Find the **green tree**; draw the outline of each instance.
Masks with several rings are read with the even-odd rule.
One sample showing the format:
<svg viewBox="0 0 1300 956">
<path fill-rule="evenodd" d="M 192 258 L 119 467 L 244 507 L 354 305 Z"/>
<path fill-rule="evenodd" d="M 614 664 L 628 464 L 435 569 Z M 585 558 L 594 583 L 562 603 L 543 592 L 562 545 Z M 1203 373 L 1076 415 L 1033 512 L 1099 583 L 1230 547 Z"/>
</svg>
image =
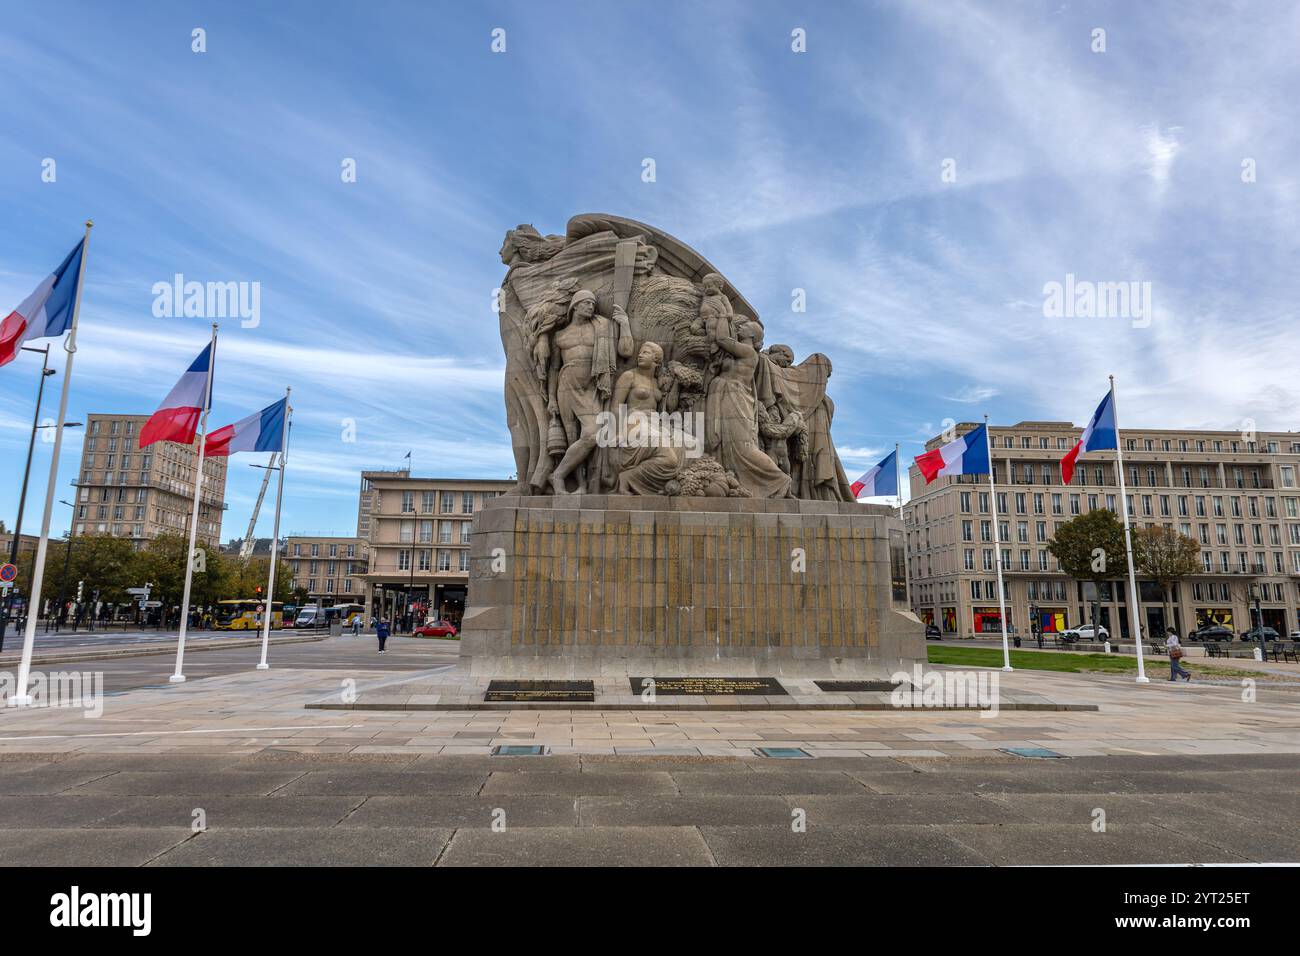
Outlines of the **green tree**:
<svg viewBox="0 0 1300 956">
<path fill-rule="evenodd" d="M 1062 524 L 1048 545 L 1048 551 L 1056 557 L 1065 573 L 1077 580 L 1091 582 L 1099 596 L 1104 582 L 1127 572 L 1123 526 L 1115 514 L 1107 509 L 1095 509 Z"/>
<path fill-rule="evenodd" d="M 1148 526 L 1133 531 L 1134 558 L 1138 571 L 1151 579 L 1161 588 L 1165 614 L 1166 626 L 1173 627 L 1172 600 L 1173 587 L 1182 579 L 1201 571 L 1200 548 L 1196 540 L 1171 529 L 1158 526 Z"/>
</svg>

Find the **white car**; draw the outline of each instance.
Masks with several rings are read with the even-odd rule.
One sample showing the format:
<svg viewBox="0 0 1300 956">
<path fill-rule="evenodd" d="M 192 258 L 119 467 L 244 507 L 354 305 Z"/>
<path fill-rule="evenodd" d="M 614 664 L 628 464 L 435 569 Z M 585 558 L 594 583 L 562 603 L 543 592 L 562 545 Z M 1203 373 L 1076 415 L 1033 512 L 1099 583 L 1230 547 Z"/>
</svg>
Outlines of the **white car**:
<svg viewBox="0 0 1300 956">
<path fill-rule="evenodd" d="M 1061 633 L 1061 638 L 1068 642 L 1083 640 L 1092 641 L 1105 641 L 1109 639 L 1108 630 L 1103 626 L 1095 626 L 1091 624 L 1085 624 L 1069 629 Z"/>
</svg>

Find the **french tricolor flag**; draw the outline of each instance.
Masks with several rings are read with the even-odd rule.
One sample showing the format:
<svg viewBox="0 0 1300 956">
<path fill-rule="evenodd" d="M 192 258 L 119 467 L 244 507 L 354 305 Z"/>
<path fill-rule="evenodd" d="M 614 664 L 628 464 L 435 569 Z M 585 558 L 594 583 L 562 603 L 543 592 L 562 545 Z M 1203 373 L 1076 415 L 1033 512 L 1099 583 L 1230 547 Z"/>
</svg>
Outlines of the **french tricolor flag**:
<svg viewBox="0 0 1300 956">
<path fill-rule="evenodd" d="M 1060 461 L 1063 481 L 1067 485 L 1072 479 L 1078 458 L 1083 453 L 1100 450 L 1117 449 L 1117 427 L 1115 418 L 1112 392 L 1108 392 L 1099 405 L 1079 441 Z"/>
<path fill-rule="evenodd" d="M 210 394 L 208 386 L 212 367 L 213 344 L 209 343 L 178 381 L 159 407 L 142 427 L 139 436 L 139 447 L 143 448 L 157 441 L 171 441 L 187 445 L 193 442 L 201 416 Z"/>
<path fill-rule="evenodd" d="M 52 274 L 46 277 L 28 297 L 0 323 L 0 366 L 6 365 L 16 357 L 27 340 L 61 335 L 71 327 L 85 243 L 84 237 L 74 248 Z"/>
<path fill-rule="evenodd" d="M 898 496 L 898 482 L 897 451 L 891 453 L 884 459 L 852 483 L 850 487 L 855 499 L 866 497 Z"/>
<path fill-rule="evenodd" d="M 228 456 L 240 451 L 275 452 L 283 451 L 283 439 L 288 398 L 279 401 L 233 424 L 214 430 L 207 436 L 204 457 Z"/>
<path fill-rule="evenodd" d="M 937 477 L 970 474 L 990 474 L 990 468 L 987 433 L 987 422 L 953 441 L 916 457 L 914 461 L 922 473 L 927 485 Z"/>
</svg>

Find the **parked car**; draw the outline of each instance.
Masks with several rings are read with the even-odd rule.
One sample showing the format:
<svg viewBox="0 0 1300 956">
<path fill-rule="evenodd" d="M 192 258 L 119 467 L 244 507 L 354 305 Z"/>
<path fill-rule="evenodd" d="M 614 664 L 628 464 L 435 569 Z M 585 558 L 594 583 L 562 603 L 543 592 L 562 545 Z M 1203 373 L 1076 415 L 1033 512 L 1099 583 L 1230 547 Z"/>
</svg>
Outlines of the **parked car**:
<svg viewBox="0 0 1300 956">
<path fill-rule="evenodd" d="M 1260 640 L 1260 633 L 1259 628 L 1252 628 L 1250 631 L 1244 632 L 1240 635 L 1240 641 L 1257 642 Z M 1279 634 L 1274 628 L 1266 626 L 1263 629 L 1263 638 L 1265 642 L 1270 641 L 1275 641 L 1279 639 Z"/>
<path fill-rule="evenodd" d="M 928 640 L 942 640 L 942 633 L 939 627 L 932 623 L 926 625 L 925 638 Z"/>
<path fill-rule="evenodd" d="M 1227 627 L 1220 625 L 1208 625 L 1192 632 L 1187 638 L 1191 641 L 1205 641 L 1216 642 L 1233 640 L 1233 632 Z"/>
<path fill-rule="evenodd" d="M 1105 641 L 1109 639 L 1109 633 L 1105 627 L 1091 624 L 1084 624 L 1066 630 L 1060 633 L 1060 639 L 1068 643 L 1081 640 L 1094 641 Z"/>
<path fill-rule="evenodd" d="M 440 620 L 440 621 L 429 622 L 415 629 L 414 635 L 424 637 L 457 637 L 457 629 L 451 621 Z"/>
<path fill-rule="evenodd" d="M 1300 642 L 1300 630 L 1292 630 L 1289 635 L 1289 640 L 1294 641 Z"/>
</svg>

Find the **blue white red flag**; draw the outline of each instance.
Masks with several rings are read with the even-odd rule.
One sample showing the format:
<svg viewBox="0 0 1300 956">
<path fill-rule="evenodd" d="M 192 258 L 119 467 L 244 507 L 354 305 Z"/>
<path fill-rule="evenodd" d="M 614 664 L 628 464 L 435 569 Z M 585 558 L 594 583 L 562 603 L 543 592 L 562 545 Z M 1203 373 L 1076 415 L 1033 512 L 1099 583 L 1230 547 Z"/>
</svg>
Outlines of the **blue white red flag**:
<svg viewBox="0 0 1300 956">
<path fill-rule="evenodd" d="M 171 441 L 187 445 L 193 442 L 208 394 L 208 380 L 211 368 L 213 346 L 209 343 L 178 381 L 159 407 L 141 429 L 139 437 L 139 447 L 143 448 L 157 441 Z"/>
<path fill-rule="evenodd" d="M 1081 454 L 1091 451 L 1117 449 L 1117 429 L 1112 398 L 1112 392 L 1108 391 L 1085 429 L 1081 438 L 1075 445 L 1061 460 L 1061 466 L 1063 482 L 1067 484 L 1072 480 L 1077 460 Z"/>
<path fill-rule="evenodd" d="M 85 242 L 83 237 L 52 274 L 46 276 L 32 293 L 0 323 L 0 366 L 6 365 L 16 357 L 23 344 L 28 340 L 62 335 L 71 326 Z"/>
<path fill-rule="evenodd" d="M 282 451 L 287 399 L 282 399 L 270 406 L 233 424 L 211 431 L 206 440 L 204 457 L 228 456 L 240 451 L 273 452 Z"/>
<path fill-rule="evenodd" d="M 891 453 L 884 459 L 850 485 L 854 498 L 898 496 L 898 476 L 897 451 Z"/>
<path fill-rule="evenodd" d="M 990 474 L 987 432 L 987 424 L 982 424 L 952 442 L 918 456 L 914 460 L 925 478 L 926 484 L 931 483 L 936 477 L 969 474 Z"/>
</svg>

